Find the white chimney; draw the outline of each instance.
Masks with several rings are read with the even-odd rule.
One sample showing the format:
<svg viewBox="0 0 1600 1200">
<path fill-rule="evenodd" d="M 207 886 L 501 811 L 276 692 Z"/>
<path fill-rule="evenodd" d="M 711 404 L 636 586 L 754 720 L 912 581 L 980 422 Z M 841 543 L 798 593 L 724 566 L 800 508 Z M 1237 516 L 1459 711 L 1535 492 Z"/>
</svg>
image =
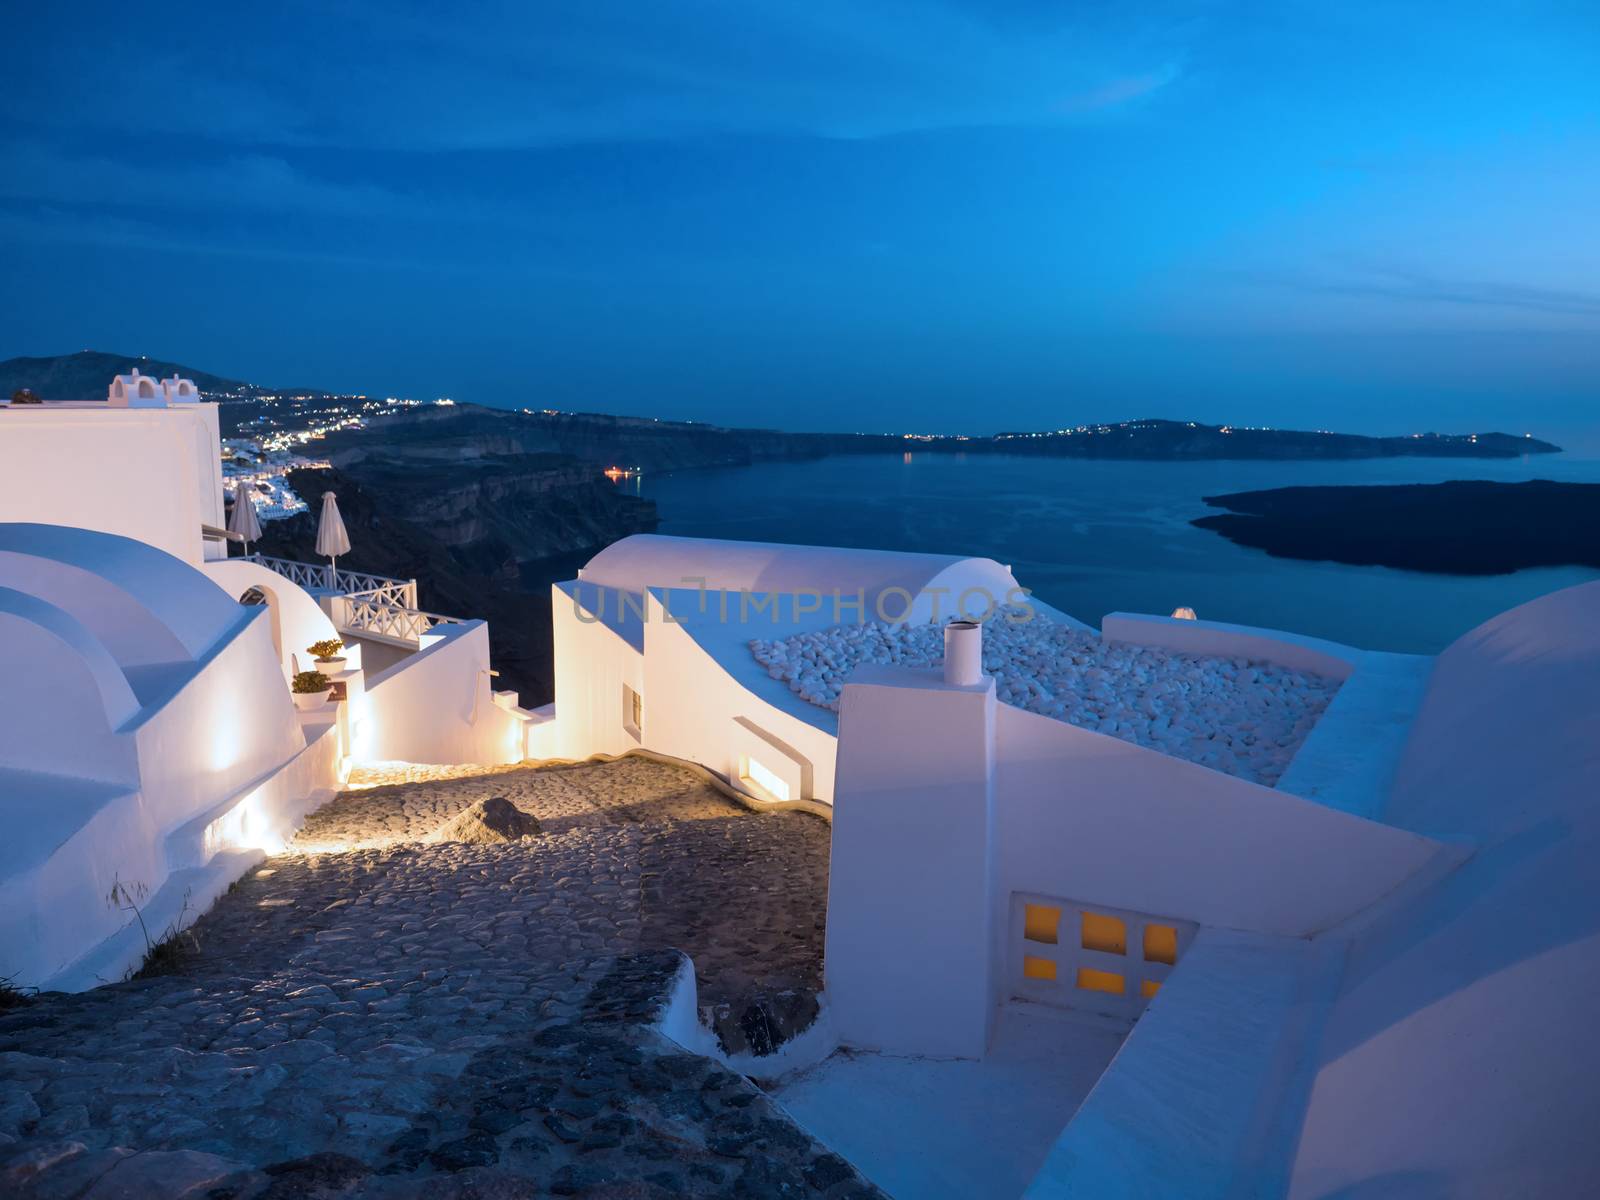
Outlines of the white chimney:
<svg viewBox="0 0 1600 1200">
<path fill-rule="evenodd" d="M 948 622 L 944 629 L 944 644 L 945 654 L 944 677 L 946 683 L 957 686 L 972 686 L 982 682 L 982 627 L 980 622 L 961 620 Z"/>
</svg>

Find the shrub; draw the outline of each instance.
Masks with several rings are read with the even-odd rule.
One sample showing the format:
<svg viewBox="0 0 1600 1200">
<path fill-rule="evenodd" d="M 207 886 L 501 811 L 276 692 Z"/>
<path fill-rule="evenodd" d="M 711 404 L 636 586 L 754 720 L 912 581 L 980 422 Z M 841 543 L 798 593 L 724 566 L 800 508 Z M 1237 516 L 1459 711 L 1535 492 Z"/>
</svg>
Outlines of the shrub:
<svg viewBox="0 0 1600 1200">
<path fill-rule="evenodd" d="M 292 692 L 299 694 L 311 694 L 324 692 L 332 688 L 332 681 L 317 671 L 303 671 L 295 674 L 291 686 Z"/>
<path fill-rule="evenodd" d="M 318 659 L 323 660 L 335 658 L 344 647 L 344 643 L 337 639 L 324 639 L 315 642 L 307 647 L 307 651 Z"/>
<path fill-rule="evenodd" d="M 0 981 L 0 1014 L 33 1003 L 37 996 L 37 990 L 30 987 L 18 987 L 14 985 L 12 977 L 2 977 Z"/>
<path fill-rule="evenodd" d="M 17 405 L 40 404 L 41 400 L 31 389 L 22 388 L 12 392 L 11 403 Z"/>
</svg>

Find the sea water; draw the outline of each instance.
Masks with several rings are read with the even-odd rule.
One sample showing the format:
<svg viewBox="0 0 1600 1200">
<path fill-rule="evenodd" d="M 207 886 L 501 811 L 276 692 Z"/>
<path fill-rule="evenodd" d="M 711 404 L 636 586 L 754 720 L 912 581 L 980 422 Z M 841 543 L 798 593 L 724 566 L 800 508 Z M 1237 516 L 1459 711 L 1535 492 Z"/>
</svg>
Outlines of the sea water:
<svg viewBox="0 0 1600 1200">
<path fill-rule="evenodd" d="M 988 556 L 1012 567 L 1017 579 L 1041 599 L 1093 625 L 1112 611 L 1168 613 L 1182 604 L 1203 618 L 1297 631 L 1372 649 L 1432 654 L 1495 613 L 1555 589 L 1600 578 L 1600 570 L 1543 567 L 1500 576 L 1464 577 L 1276 558 L 1190 525 L 1193 518 L 1220 511 L 1204 504 L 1205 495 L 1298 485 L 1429 483 L 1459 479 L 1524 480 L 1537 478 L 1600 483 L 1600 460 L 1544 455 L 1508 460 L 1406 458 L 1334 461 L 1147 462 L 911 452 L 903 455 L 865 455 L 652 475 L 621 484 L 657 501 L 664 534 Z"/>
</svg>

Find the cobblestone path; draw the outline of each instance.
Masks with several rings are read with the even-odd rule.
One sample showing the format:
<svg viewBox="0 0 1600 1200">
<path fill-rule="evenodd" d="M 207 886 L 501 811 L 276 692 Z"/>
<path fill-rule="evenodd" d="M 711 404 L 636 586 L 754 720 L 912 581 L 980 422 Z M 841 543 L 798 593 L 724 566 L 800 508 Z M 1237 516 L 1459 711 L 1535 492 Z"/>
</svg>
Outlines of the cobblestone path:
<svg viewBox="0 0 1600 1200">
<path fill-rule="evenodd" d="M 842 1160 L 814 1142 L 746 1079 L 663 1039 L 650 1028 L 686 952 L 696 963 L 703 1008 L 735 1050 L 762 1043 L 809 1018 L 819 985 L 829 829 L 808 814 L 751 814 L 680 768 L 632 758 L 565 768 L 517 768 L 428 780 L 421 771 L 363 781 L 312 816 L 292 846 L 241 881 L 193 928 L 199 947 L 175 973 L 37 1001 L 0 1017 L 0 1195 L 45 1198 L 179 1197 L 250 1200 L 314 1197 L 732 1196 L 857 1198 L 880 1195 Z M 539 837 L 491 845 L 435 841 L 433 832 L 474 801 L 501 795 L 542 823 Z"/>
</svg>

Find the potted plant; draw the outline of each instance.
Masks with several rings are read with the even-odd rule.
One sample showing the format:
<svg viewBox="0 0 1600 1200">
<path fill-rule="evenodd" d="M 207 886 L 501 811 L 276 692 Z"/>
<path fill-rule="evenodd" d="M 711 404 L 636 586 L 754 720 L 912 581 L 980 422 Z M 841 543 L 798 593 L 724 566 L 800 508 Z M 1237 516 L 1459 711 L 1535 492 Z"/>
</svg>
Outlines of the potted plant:
<svg viewBox="0 0 1600 1200">
<path fill-rule="evenodd" d="M 303 711 L 312 711 L 324 706 L 332 687 L 332 681 L 319 671 L 303 671 L 295 674 L 291 684 L 291 690 L 296 707 Z"/>
<path fill-rule="evenodd" d="M 345 670 L 346 660 L 339 652 L 345 647 L 340 639 L 324 639 L 313 643 L 307 647 L 307 652 L 314 656 L 317 670 L 325 676 L 331 677 Z"/>
</svg>

